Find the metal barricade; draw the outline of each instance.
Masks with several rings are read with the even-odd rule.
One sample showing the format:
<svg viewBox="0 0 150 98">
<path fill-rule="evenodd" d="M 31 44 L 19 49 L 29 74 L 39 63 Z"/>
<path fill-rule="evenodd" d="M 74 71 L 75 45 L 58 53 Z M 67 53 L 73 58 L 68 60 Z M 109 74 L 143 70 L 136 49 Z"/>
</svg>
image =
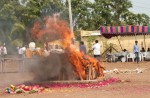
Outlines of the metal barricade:
<svg viewBox="0 0 150 98">
<path fill-rule="evenodd" d="M 22 71 L 21 67 L 22 68 L 23 65 L 24 67 L 24 59 L 18 58 L 0 58 L 0 73 L 6 73 L 17 72 Z"/>
</svg>

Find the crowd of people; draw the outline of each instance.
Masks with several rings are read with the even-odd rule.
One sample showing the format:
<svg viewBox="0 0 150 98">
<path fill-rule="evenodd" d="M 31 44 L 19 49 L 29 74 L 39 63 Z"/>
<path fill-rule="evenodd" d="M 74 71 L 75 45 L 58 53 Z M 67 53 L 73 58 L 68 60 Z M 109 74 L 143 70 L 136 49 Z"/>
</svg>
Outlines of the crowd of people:
<svg viewBox="0 0 150 98">
<path fill-rule="evenodd" d="M 7 49 L 5 43 L 2 45 L 0 45 L 0 57 L 2 58 L 6 58 L 8 54 L 7 51 Z M 17 47 L 18 55 L 19 58 L 22 58 L 24 54 L 25 48 L 26 47 Z"/>
<path fill-rule="evenodd" d="M 140 49 L 140 47 L 138 45 L 138 41 L 135 41 L 135 45 L 134 45 L 133 49 L 135 56 L 135 60 L 138 64 L 139 62 L 139 57 L 140 51 L 142 53 L 145 52 L 150 52 L 150 48 L 146 49 L 148 50 L 146 51 L 144 47 L 142 47 L 141 51 Z"/>
<path fill-rule="evenodd" d="M 94 59 L 95 58 L 99 61 L 100 61 L 101 53 L 101 45 L 100 45 L 98 40 L 95 40 L 95 42 L 92 47 L 93 55 Z M 138 41 L 135 41 L 135 45 L 133 47 L 133 52 L 135 55 L 135 60 L 138 64 L 139 62 L 139 53 L 141 52 L 150 52 L 150 48 L 146 49 L 148 50 L 146 51 L 144 47 L 141 48 L 141 51 L 139 45 L 138 46 Z M 5 43 L 2 45 L 0 45 L 0 57 L 6 57 L 7 53 L 7 49 Z M 20 58 L 24 57 L 25 53 L 26 47 L 17 47 L 18 53 L 18 57 Z M 121 61 L 122 58 L 126 57 L 129 52 L 125 49 L 123 49 L 122 52 L 121 51 L 119 55 L 117 55 L 118 60 Z M 81 53 L 86 54 L 87 54 L 87 49 L 83 41 L 81 41 L 80 44 L 79 49 Z M 112 57 L 111 52 L 113 51 L 109 51 L 108 57 L 109 56 L 111 59 Z"/>
<path fill-rule="evenodd" d="M 139 53 L 148 52 L 150 52 L 150 48 L 147 48 L 147 52 L 143 46 L 141 49 L 141 51 L 139 45 L 138 46 L 138 41 L 135 41 L 135 45 L 133 45 L 133 52 L 135 55 L 135 62 L 139 63 Z M 93 53 L 93 57 L 97 59 L 99 61 L 100 61 L 101 51 L 101 46 L 98 41 L 99 40 L 95 40 L 95 42 L 92 47 Z M 117 61 L 122 61 L 124 57 L 125 60 L 126 58 L 129 53 L 130 52 L 126 50 L 128 49 L 123 49 L 123 50 L 115 55 L 113 56 L 117 57 Z M 80 47 L 80 52 L 85 53 L 83 54 L 87 54 L 87 51 L 86 46 L 85 46 L 83 41 L 80 42 L 80 46 L 79 49 Z M 111 52 L 110 50 L 106 55 L 107 55 L 107 58 L 113 58 L 112 51 L 110 48 Z"/>
</svg>

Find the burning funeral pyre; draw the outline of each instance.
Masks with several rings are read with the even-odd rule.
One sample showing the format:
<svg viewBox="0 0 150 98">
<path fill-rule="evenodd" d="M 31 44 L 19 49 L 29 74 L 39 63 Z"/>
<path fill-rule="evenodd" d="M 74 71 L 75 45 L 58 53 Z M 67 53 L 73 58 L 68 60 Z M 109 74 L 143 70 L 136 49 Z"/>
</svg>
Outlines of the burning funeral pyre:
<svg viewBox="0 0 150 98">
<path fill-rule="evenodd" d="M 40 69 L 40 73 L 45 66 L 46 71 L 44 70 L 43 75 L 38 73 L 38 77 L 47 75 L 47 79 L 53 78 L 58 76 L 59 77 L 67 77 L 70 75 L 70 71 L 67 70 L 71 70 L 74 77 L 81 80 L 88 79 L 95 79 L 100 77 L 104 77 L 103 70 L 104 68 L 101 63 L 96 60 L 96 59 L 89 56 L 81 53 L 78 49 L 76 49 L 74 44 L 73 43 L 73 39 L 74 37 L 73 32 L 71 32 L 66 22 L 60 19 L 54 15 L 55 16 L 50 17 L 50 16 L 45 18 L 44 21 L 45 22 L 41 22 L 37 21 L 34 25 L 32 29 L 32 34 L 35 39 L 39 41 L 48 42 L 61 39 L 61 43 L 64 50 L 64 53 L 60 54 L 61 53 L 50 53 L 50 54 L 46 59 L 47 64 L 45 63 L 42 65 L 42 63 L 38 63 L 41 64 L 42 66 Z M 54 66 L 50 68 L 50 69 L 45 65 L 50 66 Z M 59 72 L 58 73 L 54 75 L 55 72 Z M 46 75 L 44 72 L 47 72 Z M 59 67 L 60 69 L 57 68 Z M 34 70 L 36 69 L 35 67 Z M 64 78 L 67 79 L 69 78 Z M 58 59 L 59 57 L 59 61 Z M 52 64 L 49 64 L 50 63 Z M 36 74 L 36 71 L 35 72 Z M 63 74 L 64 73 L 66 74 Z M 61 75 L 63 76 L 60 76 Z"/>
</svg>

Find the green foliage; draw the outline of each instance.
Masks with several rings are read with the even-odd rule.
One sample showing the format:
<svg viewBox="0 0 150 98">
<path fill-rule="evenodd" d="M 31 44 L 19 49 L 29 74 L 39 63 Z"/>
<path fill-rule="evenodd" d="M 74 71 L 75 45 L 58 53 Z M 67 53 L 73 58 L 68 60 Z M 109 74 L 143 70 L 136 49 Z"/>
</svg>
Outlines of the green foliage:
<svg viewBox="0 0 150 98">
<path fill-rule="evenodd" d="M 91 9 L 90 5 L 91 7 L 91 2 L 88 1 L 90 0 L 71 0 L 72 10 L 73 15 L 74 29 L 76 30 L 77 29 L 88 30 L 92 30 L 93 26 L 92 28 L 92 24 L 91 17 L 92 17 L 91 13 Z"/>
<path fill-rule="evenodd" d="M 93 42 L 96 40 L 96 36 L 90 36 L 89 38 L 88 36 L 87 42 L 88 50 L 89 48 L 88 53 L 89 55 L 93 55 L 92 54 L 93 49 L 92 51 Z"/>
<path fill-rule="evenodd" d="M 0 6 L 0 42 L 3 43 L 5 42 L 7 46 L 21 46 L 25 43 L 29 44 L 27 43 L 30 41 L 32 41 L 31 35 L 31 31 L 30 30 L 32 27 L 33 23 L 37 20 L 41 19 L 47 15 L 52 15 L 52 13 L 58 13 L 62 11 L 64 4 L 62 1 L 58 0 L 1 0 Z"/>
<path fill-rule="evenodd" d="M 80 30 L 76 31 L 74 33 L 76 40 L 81 41 L 81 39 Z"/>
</svg>

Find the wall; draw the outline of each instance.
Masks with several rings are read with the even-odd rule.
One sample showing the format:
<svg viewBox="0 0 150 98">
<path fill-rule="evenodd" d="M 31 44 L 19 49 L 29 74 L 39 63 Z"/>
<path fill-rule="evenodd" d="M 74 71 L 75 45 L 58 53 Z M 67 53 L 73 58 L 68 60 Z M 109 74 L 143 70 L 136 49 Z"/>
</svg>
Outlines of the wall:
<svg viewBox="0 0 150 98">
<path fill-rule="evenodd" d="M 109 39 L 104 38 L 101 34 L 100 36 L 95 36 L 95 40 L 97 39 L 102 46 L 102 50 L 101 48 L 102 54 L 110 45 L 110 43 L 112 43 L 114 48 L 118 50 L 119 51 L 121 51 L 121 48 L 122 46 L 122 49 L 126 49 L 130 52 L 133 52 L 133 46 L 135 42 L 136 38 L 138 41 L 138 46 L 139 44 L 140 48 L 145 47 L 144 42 L 144 35 L 139 35 L 133 36 L 129 35 L 131 36 L 118 36 L 118 40 L 117 37 L 113 37 Z M 146 50 L 145 48 L 146 51 L 149 46 L 150 49 L 150 35 L 145 35 Z M 84 41 L 85 45 L 87 46 L 87 50 L 89 50 L 87 40 L 90 36 L 81 36 L 81 40 Z M 120 42 L 120 43 L 119 45 L 119 40 Z M 120 46 L 120 44 L 121 44 L 121 46 Z M 94 42 L 93 43 L 94 45 Z"/>
</svg>

